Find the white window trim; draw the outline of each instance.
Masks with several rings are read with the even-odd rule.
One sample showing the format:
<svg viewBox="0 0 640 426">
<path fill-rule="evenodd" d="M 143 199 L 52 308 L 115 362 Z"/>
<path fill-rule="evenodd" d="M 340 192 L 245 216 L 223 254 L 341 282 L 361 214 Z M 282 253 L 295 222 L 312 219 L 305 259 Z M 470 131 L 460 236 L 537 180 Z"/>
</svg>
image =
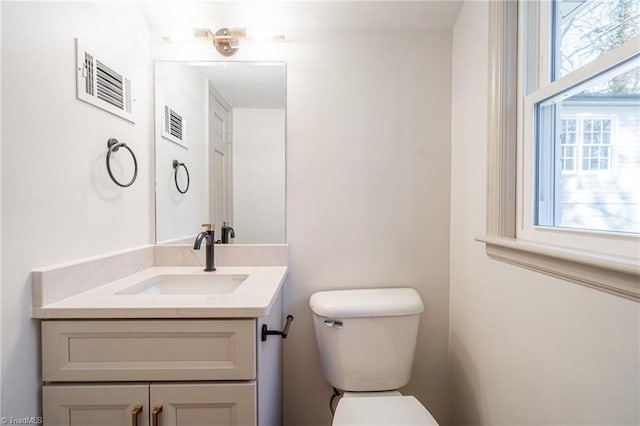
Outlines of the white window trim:
<svg viewBox="0 0 640 426">
<path fill-rule="evenodd" d="M 518 9 L 519 2 L 489 2 L 489 94 L 488 117 L 487 192 L 487 235 L 476 237 L 477 240 L 485 243 L 487 255 L 491 258 L 580 284 L 636 301 L 640 301 L 640 265 L 636 257 L 614 256 L 537 241 L 526 240 L 517 232 L 525 221 L 523 214 L 527 205 L 522 199 L 524 185 L 523 178 L 531 169 L 523 166 L 523 173 L 518 173 L 517 167 L 518 161 L 522 161 L 522 155 L 518 155 L 518 128 L 523 128 L 522 117 L 518 115 L 518 102 L 522 95 L 518 93 L 517 81 L 535 81 L 543 78 L 534 70 L 527 70 L 528 74 L 524 80 L 524 70 L 518 67 L 518 24 L 525 25 L 523 21 L 519 22 Z M 524 7 L 539 7 L 533 1 L 519 4 Z M 525 44 L 538 49 L 538 43 L 524 40 Z M 544 18 L 544 11 L 532 15 Z M 545 87 L 561 84 L 560 79 Z M 561 236 L 564 230 L 553 231 Z M 589 74 L 577 78 L 585 80 Z M 526 23 L 534 26 L 538 23 Z M 518 209 L 518 205 L 525 207 Z"/>
</svg>

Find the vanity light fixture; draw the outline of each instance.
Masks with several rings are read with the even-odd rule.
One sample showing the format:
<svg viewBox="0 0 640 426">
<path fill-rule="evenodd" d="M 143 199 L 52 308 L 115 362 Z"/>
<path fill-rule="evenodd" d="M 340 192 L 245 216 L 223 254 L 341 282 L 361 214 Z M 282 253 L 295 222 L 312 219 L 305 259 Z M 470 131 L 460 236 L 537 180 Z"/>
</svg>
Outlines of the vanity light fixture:
<svg viewBox="0 0 640 426">
<path fill-rule="evenodd" d="M 218 52 L 224 56 L 233 56 L 239 49 L 240 40 L 248 39 L 267 40 L 284 41 L 285 37 L 281 34 L 265 36 L 264 34 L 256 34 L 250 33 L 248 36 L 246 28 L 227 28 L 225 27 L 218 30 L 214 33 L 209 28 L 193 28 L 193 36 L 196 38 L 206 38 L 212 41 L 215 48 Z"/>
</svg>

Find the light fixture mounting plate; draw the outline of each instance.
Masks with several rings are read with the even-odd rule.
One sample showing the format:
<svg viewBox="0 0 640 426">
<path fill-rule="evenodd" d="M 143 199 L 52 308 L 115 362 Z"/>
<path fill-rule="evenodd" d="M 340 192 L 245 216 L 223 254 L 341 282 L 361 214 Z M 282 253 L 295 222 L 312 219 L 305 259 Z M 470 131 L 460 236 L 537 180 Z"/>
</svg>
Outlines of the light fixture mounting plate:
<svg viewBox="0 0 640 426">
<path fill-rule="evenodd" d="M 237 40 L 234 36 L 229 28 L 221 28 L 215 32 L 214 37 L 214 45 L 217 51 L 224 56 L 232 56 L 238 51 L 238 47 L 234 47 L 234 45 L 237 45 Z"/>
</svg>

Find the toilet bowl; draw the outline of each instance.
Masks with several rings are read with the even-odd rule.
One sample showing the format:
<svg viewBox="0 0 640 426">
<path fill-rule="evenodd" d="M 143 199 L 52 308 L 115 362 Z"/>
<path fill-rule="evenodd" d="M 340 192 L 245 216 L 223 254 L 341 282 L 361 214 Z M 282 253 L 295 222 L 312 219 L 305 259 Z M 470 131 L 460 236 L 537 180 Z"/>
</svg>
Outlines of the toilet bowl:
<svg viewBox="0 0 640 426">
<path fill-rule="evenodd" d="M 357 394 L 346 393 L 339 402 L 333 419 L 332 426 L 380 426 L 439 425 L 426 408 L 414 396 L 404 396 L 396 391 L 394 395 L 377 396 L 371 395 L 362 396 Z"/>
<path fill-rule="evenodd" d="M 345 392 L 335 411 L 333 426 L 362 425 L 437 425 L 436 421 L 424 406 L 413 396 L 403 396 L 397 389 L 407 384 L 410 378 L 417 336 L 419 317 L 424 308 L 420 297 L 415 290 L 408 288 L 388 288 L 328 291 L 314 293 L 309 302 L 313 313 L 314 329 L 324 378 L 336 389 Z"/>
</svg>

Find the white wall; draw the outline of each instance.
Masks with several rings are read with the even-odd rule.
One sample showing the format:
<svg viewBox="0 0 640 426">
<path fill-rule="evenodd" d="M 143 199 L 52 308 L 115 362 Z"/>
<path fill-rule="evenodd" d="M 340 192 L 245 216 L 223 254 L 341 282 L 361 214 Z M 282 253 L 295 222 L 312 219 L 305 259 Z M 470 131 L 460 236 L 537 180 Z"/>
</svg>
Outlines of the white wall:
<svg viewBox="0 0 640 426">
<path fill-rule="evenodd" d="M 528 425 L 573 424 L 639 424 L 640 420 L 638 412 L 640 377 L 639 327 L 640 311 L 637 303 L 578 285 L 488 259 L 481 244 L 473 240 L 485 231 L 487 67 L 488 6 L 486 2 L 467 2 L 463 7 L 454 30 L 453 54 L 451 204 L 450 325 L 450 398 L 454 424 L 511 424 Z"/>
<path fill-rule="evenodd" d="M 155 104 L 156 176 L 156 213 L 157 239 L 158 243 L 180 240 L 189 237 L 191 242 L 201 228 L 201 224 L 206 223 L 208 218 L 206 192 L 206 179 L 205 174 L 207 135 L 206 131 L 207 89 L 206 79 L 193 67 L 174 62 L 156 63 L 155 70 Z M 186 120 L 187 132 L 185 148 L 161 136 L 162 123 L 160 118 L 166 103 Z M 190 185 L 186 194 L 182 194 L 177 190 L 174 180 L 174 171 L 172 164 L 174 159 L 185 164 L 189 171 Z M 179 178 L 185 176 L 181 167 L 178 182 L 182 185 L 186 184 Z"/>
<path fill-rule="evenodd" d="M 233 108 L 233 225 L 236 237 L 232 241 L 239 244 L 285 243 L 285 109 Z"/>
<path fill-rule="evenodd" d="M 30 318 L 30 271 L 35 268 L 150 243 L 153 235 L 152 181 L 151 67 L 148 36 L 144 20 L 133 6 L 123 3 L 2 3 L 2 201 L 2 416 L 37 416 L 40 390 L 39 324 Z M 135 89 L 135 125 L 76 99 L 74 36 L 129 72 Z M 136 152 L 140 168 L 138 179 L 130 188 L 120 189 L 110 181 L 105 168 L 106 142 L 111 136 L 125 142 Z"/>
</svg>

